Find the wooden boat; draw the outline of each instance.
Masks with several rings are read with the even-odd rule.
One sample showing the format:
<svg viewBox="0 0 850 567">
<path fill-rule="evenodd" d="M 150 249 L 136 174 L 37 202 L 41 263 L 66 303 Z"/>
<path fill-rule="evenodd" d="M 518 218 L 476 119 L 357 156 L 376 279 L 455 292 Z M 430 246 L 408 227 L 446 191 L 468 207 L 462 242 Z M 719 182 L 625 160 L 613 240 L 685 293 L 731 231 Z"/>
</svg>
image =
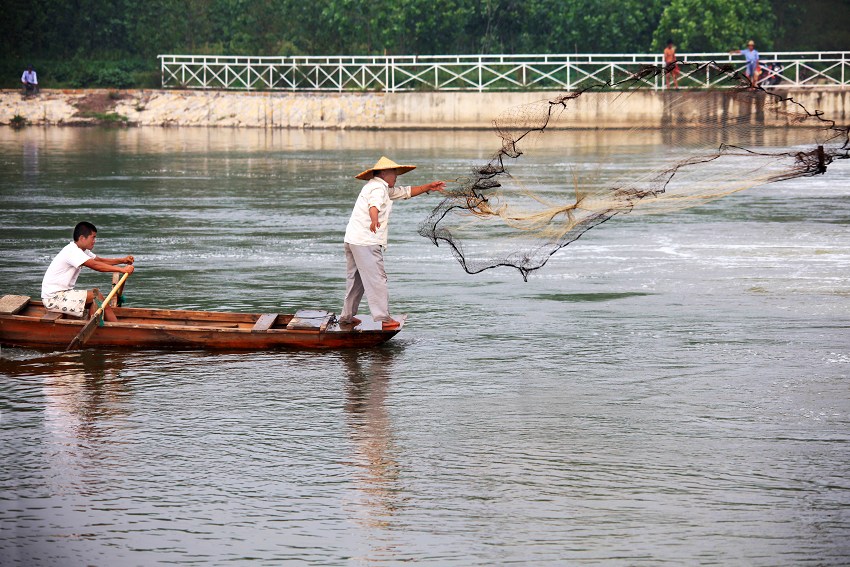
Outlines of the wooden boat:
<svg viewBox="0 0 850 567">
<path fill-rule="evenodd" d="M 86 348 L 101 347 L 202 349 L 221 350 L 261 350 L 281 348 L 316 349 L 365 348 L 383 343 L 399 333 L 407 316 L 394 316 L 402 325 L 393 330 L 383 330 L 381 323 L 365 315 L 358 316 L 363 322 L 356 326 L 339 324 L 333 313 L 316 310 L 301 310 L 293 314 L 263 314 L 115 307 L 114 312 L 119 321 L 106 323 L 95 331 L 86 344 Z M 86 320 L 47 311 L 41 302 L 28 297 L 8 295 L 0 298 L 0 344 L 12 346 L 65 348 L 83 328 Z"/>
</svg>

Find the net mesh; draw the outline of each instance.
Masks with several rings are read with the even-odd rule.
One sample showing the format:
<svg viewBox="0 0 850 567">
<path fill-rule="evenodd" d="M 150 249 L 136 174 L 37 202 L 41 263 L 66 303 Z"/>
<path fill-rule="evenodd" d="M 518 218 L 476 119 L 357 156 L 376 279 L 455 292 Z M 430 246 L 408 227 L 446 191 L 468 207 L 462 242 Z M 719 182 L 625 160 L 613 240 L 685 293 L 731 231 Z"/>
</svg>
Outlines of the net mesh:
<svg viewBox="0 0 850 567">
<path fill-rule="evenodd" d="M 664 144 L 660 151 L 658 145 L 634 143 L 650 127 L 657 130 L 659 118 L 628 130 L 625 144 L 623 130 L 597 131 L 591 148 L 582 150 L 576 139 L 581 136 L 583 108 L 593 104 L 595 115 L 603 115 L 607 122 L 635 123 L 629 98 L 646 95 L 666 73 L 662 66 L 647 66 L 640 73 L 612 82 L 509 110 L 495 121 L 495 129 L 503 144 L 490 160 L 447 189 L 445 198 L 421 225 L 418 231 L 437 245 L 447 243 L 464 269 L 470 274 L 500 266 L 516 268 L 526 280 L 529 273 L 544 266 L 554 253 L 581 237 L 584 233 L 620 214 L 657 214 L 699 205 L 758 185 L 824 173 L 832 161 L 850 157 L 847 128 L 840 127 L 817 111 L 810 111 L 794 100 L 751 85 L 748 78 L 728 66 L 713 63 L 691 64 L 679 62 L 682 78 L 699 77 L 713 87 L 697 92 L 666 92 L 651 99 L 658 107 Z M 644 152 L 624 157 L 623 152 Z"/>
</svg>

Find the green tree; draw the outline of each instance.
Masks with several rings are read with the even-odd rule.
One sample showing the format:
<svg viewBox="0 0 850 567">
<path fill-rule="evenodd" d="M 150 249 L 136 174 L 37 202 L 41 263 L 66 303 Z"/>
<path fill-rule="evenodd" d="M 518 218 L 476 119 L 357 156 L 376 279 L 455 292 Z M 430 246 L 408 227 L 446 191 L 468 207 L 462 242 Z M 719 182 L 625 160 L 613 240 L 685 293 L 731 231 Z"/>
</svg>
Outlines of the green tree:
<svg viewBox="0 0 850 567">
<path fill-rule="evenodd" d="M 712 52 L 743 48 L 749 39 L 753 39 L 759 49 L 772 49 L 776 35 L 775 17 L 769 0 L 671 0 L 663 12 L 658 26 L 653 35 L 653 46 L 657 51 L 663 48 L 668 38 L 673 39 L 680 51 L 703 52 Z"/>
<path fill-rule="evenodd" d="M 482 25 L 480 33 L 482 52 L 535 53 L 565 53 L 642 52 L 648 47 L 661 15 L 661 0 L 491 0 L 483 3 Z"/>
<path fill-rule="evenodd" d="M 777 20 L 777 34 L 774 48 L 783 51 L 837 51 L 850 49 L 850 0 L 811 0 L 793 1 L 773 0 L 773 5 Z"/>
<path fill-rule="evenodd" d="M 475 38 L 471 37 L 467 29 L 469 22 L 475 19 L 478 2 L 472 2 L 468 0 L 398 0 L 387 5 L 389 11 L 380 21 L 385 30 L 382 34 L 382 44 L 381 49 L 386 48 L 389 53 L 418 55 L 423 54 L 448 54 L 447 49 L 454 48 L 456 53 L 464 53 L 475 52 Z"/>
<path fill-rule="evenodd" d="M 132 83 L 151 86 L 157 83 L 159 63 L 155 55 L 188 53 L 250 55 L 445 54 L 658 52 L 671 37 L 682 51 L 723 51 L 743 47 L 748 39 L 755 39 L 759 50 L 846 50 L 850 45 L 850 0 L 308 0 L 21 0 L 6 0 L 0 26 L 0 79 L 4 86 L 16 87 L 24 65 L 34 63 L 45 86 L 114 86 Z"/>
</svg>

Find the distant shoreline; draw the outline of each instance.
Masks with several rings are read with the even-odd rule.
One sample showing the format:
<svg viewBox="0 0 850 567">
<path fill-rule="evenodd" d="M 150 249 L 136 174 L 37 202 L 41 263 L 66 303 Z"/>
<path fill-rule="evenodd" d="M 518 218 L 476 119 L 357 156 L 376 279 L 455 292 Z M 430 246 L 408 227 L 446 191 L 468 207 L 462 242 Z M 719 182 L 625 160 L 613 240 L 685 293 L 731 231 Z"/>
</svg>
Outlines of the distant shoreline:
<svg viewBox="0 0 850 567">
<path fill-rule="evenodd" d="M 95 89 L 45 89 L 35 96 L 24 99 L 19 89 L 0 90 L 0 124 L 11 125 L 16 116 L 24 118 L 27 125 L 72 126 L 110 125 L 121 126 L 284 128 L 308 129 L 421 130 L 490 130 L 499 114 L 514 108 L 552 99 L 565 93 L 542 91 L 520 92 L 499 92 L 311 93 L 133 89 L 129 90 Z M 621 93 L 587 92 L 574 102 L 571 114 L 559 123 L 560 128 L 577 130 L 685 127 L 712 125 L 738 109 L 730 108 L 720 91 L 645 91 L 618 98 L 615 105 L 609 100 Z M 811 110 L 819 110 L 840 125 L 850 122 L 850 90 L 804 90 L 778 92 L 783 96 L 790 96 Z M 710 113 L 685 113 L 669 103 L 684 96 L 699 97 Z M 765 127 L 791 127 L 796 125 L 785 116 L 760 115 L 752 118 Z"/>
</svg>

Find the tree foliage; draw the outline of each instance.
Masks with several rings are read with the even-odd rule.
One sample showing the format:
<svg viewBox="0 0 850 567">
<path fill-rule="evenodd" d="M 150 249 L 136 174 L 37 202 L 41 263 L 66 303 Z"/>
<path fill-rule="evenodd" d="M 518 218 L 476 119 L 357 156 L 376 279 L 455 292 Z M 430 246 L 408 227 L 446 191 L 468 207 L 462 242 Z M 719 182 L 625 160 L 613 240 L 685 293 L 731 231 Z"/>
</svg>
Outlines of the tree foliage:
<svg viewBox="0 0 850 567">
<path fill-rule="evenodd" d="M 743 48 L 749 39 L 754 39 L 759 48 L 773 48 L 775 36 L 775 17 L 769 0 L 750 0 L 743 2 L 736 0 L 671 0 L 665 8 L 653 37 L 653 47 L 658 50 L 664 47 L 667 38 L 674 39 L 681 51 L 698 52 L 712 52 Z"/>
<path fill-rule="evenodd" d="M 684 51 L 722 51 L 741 47 L 752 38 L 760 49 L 848 49 L 850 45 L 850 0 L 818 0 L 787 2 L 776 0 L 350 0 L 126 0 L 7 0 L 0 24 L 0 67 L 4 82 L 14 84 L 26 62 L 38 63 L 40 76 L 56 84 L 113 86 L 131 81 L 145 83 L 158 75 L 158 54 L 309 55 L 535 53 L 613 53 L 658 51 L 669 36 Z M 817 3 L 817 19 L 801 8 Z"/>
</svg>

